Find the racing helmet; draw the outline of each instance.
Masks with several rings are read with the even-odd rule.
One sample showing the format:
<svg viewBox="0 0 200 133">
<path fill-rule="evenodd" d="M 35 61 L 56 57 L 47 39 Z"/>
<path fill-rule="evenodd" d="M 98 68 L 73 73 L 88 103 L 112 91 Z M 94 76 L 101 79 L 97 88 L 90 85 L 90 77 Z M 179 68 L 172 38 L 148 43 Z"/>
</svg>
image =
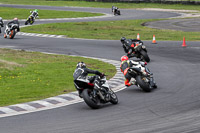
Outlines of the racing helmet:
<svg viewBox="0 0 200 133">
<path fill-rule="evenodd" d="M 18 18 L 14 18 L 13 20 L 18 20 Z"/>
<path fill-rule="evenodd" d="M 83 62 L 78 62 L 77 64 L 77 68 L 86 68 L 86 64 Z"/>
<path fill-rule="evenodd" d="M 2 17 L 0 17 L 0 20 L 2 20 Z"/>
<path fill-rule="evenodd" d="M 38 9 L 35 9 L 34 12 L 38 12 Z"/>
<path fill-rule="evenodd" d="M 127 38 L 123 37 L 120 39 L 121 43 L 124 43 L 126 39 Z"/>
<path fill-rule="evenodd" d="M 121 57 L 121 62 L 125 61 L 129 59 L 128 56 L 125 55 Z"/>
</svg>

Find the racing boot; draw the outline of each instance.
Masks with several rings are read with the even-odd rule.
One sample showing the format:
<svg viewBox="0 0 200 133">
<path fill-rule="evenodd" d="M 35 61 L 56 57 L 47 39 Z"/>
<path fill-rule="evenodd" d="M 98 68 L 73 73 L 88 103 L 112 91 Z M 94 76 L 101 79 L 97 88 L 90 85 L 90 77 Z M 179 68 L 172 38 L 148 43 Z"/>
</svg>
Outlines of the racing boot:
<svg viewBox="0 0 200 133">
<path fill-rule="evenodd" d="M 130 82 L 127 78 L 125 81 L 125 86 L 127 86 L 128 87 L 132 85 L 136 85 L 136 80 L 135 79 L 131 79 Z"/>
</svg>

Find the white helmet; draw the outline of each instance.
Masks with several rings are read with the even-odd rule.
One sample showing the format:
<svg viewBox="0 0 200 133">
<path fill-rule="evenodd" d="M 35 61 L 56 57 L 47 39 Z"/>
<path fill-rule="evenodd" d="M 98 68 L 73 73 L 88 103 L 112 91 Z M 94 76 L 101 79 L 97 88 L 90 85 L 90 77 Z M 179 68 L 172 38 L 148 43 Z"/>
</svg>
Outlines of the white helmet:
<svg viewBox="0 0 200 133">
<path fill-rule="evenodd" d="M 87 65 L 83 62 L 78 62 L 77 64 L 77 68 L 85 68 L 86 66 Z"/>
</svg>

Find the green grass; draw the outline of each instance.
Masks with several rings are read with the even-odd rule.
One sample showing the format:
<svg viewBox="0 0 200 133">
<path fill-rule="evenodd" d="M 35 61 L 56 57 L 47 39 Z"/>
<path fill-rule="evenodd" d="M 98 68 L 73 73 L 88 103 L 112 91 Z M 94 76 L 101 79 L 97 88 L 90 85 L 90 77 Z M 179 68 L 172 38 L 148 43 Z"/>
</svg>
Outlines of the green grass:
<svg viewBox="0 0 200 133">
<path fill-rule="evenodd" d="M 47 10 L 39 10 L 39 16 L 41 19 L 54 18 L 69 18 L 86 17 L 99 16 L 103 14 L 97 13 L 80 12 L 65 11 L 61 11 Z M 0 14 L 1 12 L 0 16 L 4 19 L 12 19 L 16 17 L 18 17 L 20 19 L 26 19 L 30 14 L 31 9 L 27 9 L 13 8 L 4 7 L 0 7 Z"/>
<path fill-rule="evenodd" d="M 141 25 L 143 23 L 149 21 L 157 21 L 154 19 L 149 20 L 132 20 L 110 21 L 88 22 L 65 23 L 53 24 L 45 24 L 22 28 L 22 32 L 42 33 L 46 34 L 50 34 L 65 35 L 71 38 L 79 38 L 96 39 L 117 40 L 118 40 L 123 36 L 127 37 L 128 38 L 136 38 L 138 32 L 140 35 L 140 39 L 143 40 L 152 40 L 154 34 L 156 36 L 156 40 L 182 40 L 184 35 L 186 38 L 186 40 L 191 41 L 199 41 L 200 39 L 200 33 L 198 32 L 187 32 L 171 30 L 162 30 L 149 28 Z"/>
<path fill-rule="evenodd" d="M 45 54 L 37 52 L 29 52 L 16 50 L 4 49 L 0 49 L 0 106 L 4 106 L 13 104 L 26 102 L 45 98 L 73 91 L 75 91 L 75 88 L 73 84 L 73 73 L 76 67 L 77 62 L 84 61 L 88 67 L 105 73 L 110 76 L 107 77 L 110 78 L 117 72 L 114 66 L 97 60 L 78 57 L 72 57 L 64 55 L 55 55 Z"/>
<path fill-rule="evenodd" d="M 157 8 L 174 9 L 178 9 L 183 10 L 181 9 L 194 10 L 200 10 L 199 5 L 191 5 L 173 4 L 166 4 L 148 3 L 113 3 L 105 2 L 107 3 L 99 2 L 93 2 L 79 1 L 75 1 L 65 0 L 67 1 L 59 0 L 1 0 L 0 4 L 1 3 L 12 4 L 18 4 L 35 5 L 41 5 L 58 6 L 71 6 L 88 7 L 94 7 L 107 8 L 111 8 L 112 5 L 118 6 L 120 8 Z"/>
</svg>

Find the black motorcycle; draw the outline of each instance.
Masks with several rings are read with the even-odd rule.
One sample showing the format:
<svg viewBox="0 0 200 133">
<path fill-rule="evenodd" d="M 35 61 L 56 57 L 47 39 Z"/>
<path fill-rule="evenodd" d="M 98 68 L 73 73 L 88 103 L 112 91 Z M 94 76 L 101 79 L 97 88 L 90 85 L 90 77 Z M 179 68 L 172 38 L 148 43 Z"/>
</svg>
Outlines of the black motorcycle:
<svg viewBox="0 0 200 133">
<path fill-rule="evenodd" d="M 18 26 L 18 24 L 12 24 L 10 27 L 10 29 L 6 24 L 6 30 L 5 31 L 4 38 L 8 38 L 7 37 L 11 39 L 13 39 L 15 36 L 17 32 Z"/>
<path fill-rule="evenodd" d="M 120 10 L 117 8 L 115 8 L 114 11 L 113 10 L 115 17 L 117 15 L 121 15 Z"/>
<path fill-rule="evenodd" d="M 150 71 L 146 66 L 144 62 L 140 62 L 136 67 L 132 67 L 128 69 L 128 73 L 135 79 L 131 79 L 130 82 L 134 82 L 135 84 L 136 85 L 142 89 L 142 90 L 146 92 L 150 92 L 153 88 L 157 88 L 157 86 L 155 82 L 153 77 L 153 73 L 150 72 Z"/>
<path fill-rule="evenodd" d="M 130 45 L 132 46 L 130 47 L 133 47 L 134 51 L 134 54 L 130 55 L 129 58 L 132 57 L 140 58 L 142 61 L 150 62 L 150 59 L 147 53 L 147 49 L 146 48 L 144 44 L 143 46 L 143 42 L 141 40 L 133 39 L 132 38 L 132 42 L 135 43 L 135 46 Z"/>
<path fill-rule="evenodd" d="M 93 109 L 97 109 L 98 108 L 103 104 L 110 102 L 113 104 L 117 104 L 118 103 L 118 99 L 116 94 L 111 90 L 106 79 L 106 76 L 103 76 L 103 78 L 100 78 L 100 76 L 96 76 L 99 77 L 95 80 L 98 80 L 100 83 L 101 84 L 100 89 L 94 89 L 94 84 L 84 80 L 80 79 L 74 80 L 74 84 L 77 90 L 79 91 L 80 95 L 84 100 L 87 105 Z"/>
</svg>

